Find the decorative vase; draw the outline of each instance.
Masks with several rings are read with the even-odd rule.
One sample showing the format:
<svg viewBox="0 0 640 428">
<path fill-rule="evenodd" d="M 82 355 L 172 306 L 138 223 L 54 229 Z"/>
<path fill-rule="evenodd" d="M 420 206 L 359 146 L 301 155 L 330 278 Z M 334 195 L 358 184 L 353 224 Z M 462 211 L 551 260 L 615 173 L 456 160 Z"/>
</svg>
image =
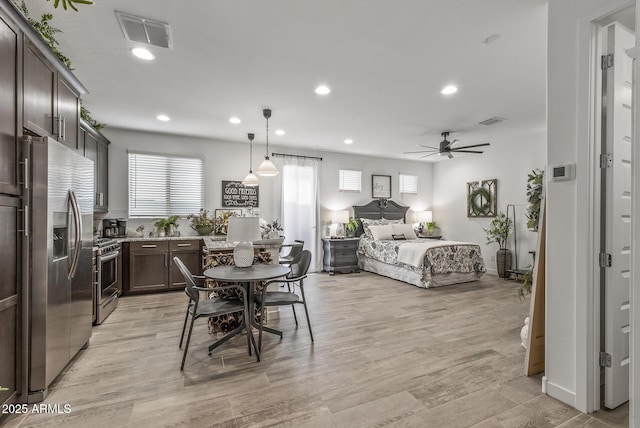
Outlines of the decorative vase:
<svg viewBox="0 0 640 428">
<path fill-rule="evenodd" d="M 504 248 L 498 250 L 496 255 L 497 269 L 498 275 L 501 279 L 506 277 L 506 271 L 511 269 L 512 263 L 512 255 L 511 250 Z"/>
<path fill-rule="evenodd" d="M 355 230 L 352 230 L 347 228 L 346 231 L 346 236 L 347 238 L 351 238 L 355 237 Z"/>
<path fill-rule="evenodd" d="M 237 267 L 248 267 L 252 266 L 254 258 L 254 252 L 252 242 L 238 242 L 235 247 L 233 252 L 234 262 Z"/>
<path fill-rule="evenodd" d="M 202 225 L 198 225 L 192 226 L 194 230 L 199 234 L 197 235 L 204 236 L 208 235 L 213 231 L 214 227 L 211 225 L 207 225 L 201 224 Z"/>
</svg>

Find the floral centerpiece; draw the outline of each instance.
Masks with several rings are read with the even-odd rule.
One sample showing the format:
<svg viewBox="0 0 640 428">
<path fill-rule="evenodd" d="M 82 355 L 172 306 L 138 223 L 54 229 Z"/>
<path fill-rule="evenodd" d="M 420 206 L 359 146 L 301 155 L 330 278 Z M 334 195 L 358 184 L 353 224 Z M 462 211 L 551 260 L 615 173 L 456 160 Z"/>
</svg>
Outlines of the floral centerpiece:
<svg viewBox="0 0 640 428">
<path fill-rule="evenodd" d="M 223 211 L 220 215 L 215 218 L 214 231 L 215 235 L 226 235 L 228 228 L 229 218 L 233 216 L 237 216 L 238 214 L 228 211 Z"/>
<path fill-rule="evenodd" d="M 260 221 L 261 234 L 263 239 L 272 238 L 279 238 L 279 232 L 283 230 L 283 226 L 281 224 L 278 219 L 268 222 L 261 218 Z"/>
<path fill-rule="evenodd" d="M 190 227 L 194 230 L 201 236 L 205 236 L 210 234 L 214 230 L 216 222 L 216 218 L 209 215 L 208 211 L 201 208 L 198 214 L 190 214 L 187 218 L 191 223 Z"/>
</svg>

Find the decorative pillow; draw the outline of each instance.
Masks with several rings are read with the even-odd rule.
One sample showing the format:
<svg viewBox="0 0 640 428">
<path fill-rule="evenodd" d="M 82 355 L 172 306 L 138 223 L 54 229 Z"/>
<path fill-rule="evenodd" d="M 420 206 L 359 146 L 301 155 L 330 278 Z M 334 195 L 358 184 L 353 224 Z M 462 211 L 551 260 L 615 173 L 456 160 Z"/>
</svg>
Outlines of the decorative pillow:
<svg viewBox="0 0 640 428">
<path fill-rule="evenodd" d="M 417 239 L 417 237 L 414 230 L 412 225 L 410 224 L 393 224 L 389 226 L 391 226 L 393 230 L 393 234 L 402 234 L 406 237 L 405 238 L 410 240 L 413 239 Z"/>
<path fill-rule="evenodd" d="M 363 229 L 365 234 L 371 235 L 371 234 L 369 230 L 369 226 L 373 226 L 382 225 L 388 224 L 388 220 L 384 219 L 374 219 L 360 218 L 360 222 L 362 223 Z"/>
<path fill-rule="evenodd" d="M 369 225 L 369 230 L 374 240 L 392 240 L 393 230 L 392 225 Z"/>
<path fill-rule="evenodd" d="M 389 219 L 385 219 L 383 218 L 382 220 L 386 221 L 386 224 L 405 224 L 405 223 L 404 219 L 395 219 L 393 220 Z"/>
<path fill-rule="evenodd" d="M 406 238 L 404 234 L 398 234 L 400 235 L 394 234 L 392 236 L 394 241 L 395 240 L 406 240 Z"/>
</svg>

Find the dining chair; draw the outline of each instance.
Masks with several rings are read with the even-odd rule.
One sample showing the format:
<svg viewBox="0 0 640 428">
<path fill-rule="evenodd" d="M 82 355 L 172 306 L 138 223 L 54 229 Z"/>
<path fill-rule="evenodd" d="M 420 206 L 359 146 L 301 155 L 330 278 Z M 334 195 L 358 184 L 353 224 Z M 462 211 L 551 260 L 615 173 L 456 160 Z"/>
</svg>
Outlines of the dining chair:
<svg viewBox="0 0 640 428">
<path fill-rule="evenodd" d="M 279 264 L 290 265 L 294 258 L 303 251 L 304 245 L 304 240 L 296 240 L 290 244 L 283 244 L 280 249 L 289 248 L 289 252 L 279 257 Z"/>
<path fill-rule="evenodd" d="M 174 257 L 173 261 L 185 278 L 185 292 L 189 299 L 182 330 L 179 348 L 182 348 L 187 322 L 190 316 L 191 318 L 189 329 L 187 336 L 180 370 L 182 371 L 184 367 L 195 320 L 199 318 L 206 318 L 224 315 L 237 312 L 243 312 L 243 320 L 241 325 L 235 330 L 227 334 L 209 346 L 208 356 L 216 348 L 238 333 L 243 327 L 247 332 L 247 343 L 249 352 L 251 356 L 251 345 L 256 346 L 254 336 L 250 334 L 246 324 L 251 318 L 248 314 L 248 303 L 246 294 L 242 285 L 220 285 L 214 289 L 198 286 L 198 284 L 204 284 L 205 276 L 193 275 L 178 257 Z M 229 290 L 234 288 L 242 298 L 217 297 L 200 299 L 200 293 L 209 293 L 220 290 Z"/>
<path fill-rule="evenodd" d="M 264 308 L 271 306 L 282 306 L 291 305 L 293 311 L 296 327 L 298 322 L 295 310 L 295 304 L 302 304 L 304 308 L 310 335 L 312 343 L 314 340 L 306 300 L 304 289 L 304 283 L 311 261 L 312 256 L 310 250 L 304 250 L 294 258 L 290 264 L 291 271 L 286 277 L 269 281 L 265 283 L 261 293 L 256 293 L 255 297 L 256 303 L 260 311 L 259 337 L 258 342 L 258 350 L 261 351 L 262 337 L 262 333 L 264 321 Z M 268 286 L 273 283 L 286 284 L 288 291 L 268 291 Z M 296 292 L 296 285 L 299 290 L 299 296 Z"/>
</svg>

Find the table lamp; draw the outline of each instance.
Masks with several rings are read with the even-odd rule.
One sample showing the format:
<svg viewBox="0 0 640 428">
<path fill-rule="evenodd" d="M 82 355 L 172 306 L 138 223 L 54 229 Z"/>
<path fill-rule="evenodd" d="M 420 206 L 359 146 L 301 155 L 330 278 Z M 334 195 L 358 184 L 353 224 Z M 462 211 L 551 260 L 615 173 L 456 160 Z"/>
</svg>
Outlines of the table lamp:
<svg viewBox="0 0 640 428">
<path fill-rule="evenodd" d="M 227 241 L 232 242 L 237 242 L 233 251 L 235 265 L 239 267 L 248 267 L 252 266 L 254 257 L 254 251 L 252 242 L 261 239 L 259 221 L 259 217 L 230 217 L 228 223 Z"/>
<path fill-rule="evenodd" d="M 342 232 L 341 236 L 345 236 L 344 224 L 349 223 L 350 218 L 348 210 L 338 210 L 331 212 L 330 220 L 332 224 L 338 224 L 342 226 L 341 230 Z M 337 234 L 338 228 L 336 231 L 336 236 Z"/>
<path fill-rule="evenodd" d="M 424 223 L 431 223 L 433 220 L 433 215 L 432 211 L 419 211 L 415 213 L 415 220 L 420 224 L 420 228 L 421 234 L 424 229 Z"/>
</svg>

